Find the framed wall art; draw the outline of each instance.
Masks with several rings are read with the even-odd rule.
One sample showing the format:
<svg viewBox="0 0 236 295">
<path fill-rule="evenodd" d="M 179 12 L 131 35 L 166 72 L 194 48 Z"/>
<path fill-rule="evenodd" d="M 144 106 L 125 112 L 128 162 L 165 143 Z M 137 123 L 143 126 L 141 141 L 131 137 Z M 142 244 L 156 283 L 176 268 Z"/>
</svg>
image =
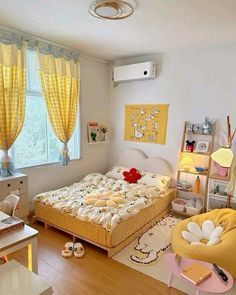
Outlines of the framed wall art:
<svg viewBox="0 0 236 295">
<path fill-rule="evenodd" d="M 124 136 L 125 140 L 130 141 L 143 142 L 154 143 L 165 144 L 166 138 L 166 134 L 168 113 L 168 109 L 169 105 L 167 104 L 138 104 L 136 105 L 125 105 L 125 129 Z"/>
</svg>

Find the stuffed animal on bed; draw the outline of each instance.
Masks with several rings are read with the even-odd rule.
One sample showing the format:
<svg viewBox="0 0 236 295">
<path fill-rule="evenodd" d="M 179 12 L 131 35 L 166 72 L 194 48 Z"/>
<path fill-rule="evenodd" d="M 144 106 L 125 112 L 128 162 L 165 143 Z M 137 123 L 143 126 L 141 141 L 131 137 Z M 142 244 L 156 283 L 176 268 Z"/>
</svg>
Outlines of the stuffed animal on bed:
<svg viewBox="0 0 236 295">
<path fill-rule="evenodd" d="M 103 193 L 97 193 L 87 194 L 89 195 L 85 196 L 84 201 L 87 205 L 93 205 L 97 207 L 116 206 L 125 202 L 124 196 L 120 193 L 116 192 L 117 193 L 110 192 L 107 192 Z"/>
<path fill-rule="evenodd" d="M 137 181 L 141 178 L 141 174 L 138 172 L 136 168 L 131 168 L 130 171 L 125 171 L 123 172 L 124 178 L 124 180 L 130 183 L 137 183 Z"/>
</svg>

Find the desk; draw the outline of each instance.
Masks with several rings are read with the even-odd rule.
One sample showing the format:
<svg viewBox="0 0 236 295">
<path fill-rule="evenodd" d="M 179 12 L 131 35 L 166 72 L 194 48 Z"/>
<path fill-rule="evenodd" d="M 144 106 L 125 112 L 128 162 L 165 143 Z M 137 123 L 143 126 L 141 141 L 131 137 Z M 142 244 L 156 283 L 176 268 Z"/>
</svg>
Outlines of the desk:
<svg viewBox="0 0 236 295">
<path fill-rule="evenodd" d="M 26 225 L 24 225 L 24 227 L 10 231 L 10 232 L 0 235 L 0 257 L 6 256 L 18 250 L 27 246 L 28 248 L 28 269 L 33 272 L 37 274 L 38 272 L 38 262 L 37 243 L 37 239 L 38 231 Z"/>
<path fill-rule="evenodd" d="M 9 295 L 52 295 L 52 286 L 48 282 L 41 278 L 37 275 L 29 271 L 25 267 L 14 260 L 10 261 L 0 266 L 0 294 Z"/>
</svg>

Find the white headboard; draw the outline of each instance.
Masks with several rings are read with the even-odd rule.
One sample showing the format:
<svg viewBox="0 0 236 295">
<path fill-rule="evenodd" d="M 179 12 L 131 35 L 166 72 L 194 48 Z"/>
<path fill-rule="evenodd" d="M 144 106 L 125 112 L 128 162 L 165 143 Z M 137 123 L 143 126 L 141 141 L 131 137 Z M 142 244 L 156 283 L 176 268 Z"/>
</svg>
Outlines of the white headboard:
<svg viewBox="0 0 236 295">
<path fill-rule="evenodd" d="M 175 182 L 175 178 L 173 172 L 169 163 L 165 160 L 163 158 L 157 157 L 148 158 L 146 154 L 140 150 L 136 149 L 128 149 L 124 151 L 123 151 L 115 164 L 116 166 L 133 167 L 134 167 L 142 171 L 150 172 L 155 173 L 162 175 L 170 176 L 172 179 L 172 185 L 170 186 L 173 186 Z"/>
</svg>

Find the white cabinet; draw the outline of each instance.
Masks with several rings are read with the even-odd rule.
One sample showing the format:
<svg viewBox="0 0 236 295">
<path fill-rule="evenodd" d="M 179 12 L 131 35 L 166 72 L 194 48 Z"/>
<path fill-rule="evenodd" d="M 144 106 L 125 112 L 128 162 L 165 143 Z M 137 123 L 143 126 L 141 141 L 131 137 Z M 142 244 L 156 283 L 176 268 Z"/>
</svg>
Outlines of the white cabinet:
<svg viewBox="0 0 236 295">
<path fill-rule="evenodd" d="M 14 260 L 12 260 L 0 266 L 0 294 L 9 295 L 52 295 L 53 293 L 52 287 L 50 283 L 49 283 L 44 279 L 35 274 L 36 273 L 31 272 L 25 267 Z"/>
<path fill-rule="evenodd" d="M 227 203 L 227 197 L 225 191 L 226 188 L 228 184 L 229 180 L 227 177 L 223 177 L 216 174 L 215 174 L 211 176 L 210 175 L 208 186 L 207 205 L 207 211 L 208 211 L 219 208 L 225 208 Z M 234 197 L 231 200 L 231 205 L 233 209 L 236 209 L 236 196 L 234 193 Z"/>
<path fill-rule="evenodd" d="M 16 216 L 25 220 L 26 222 L 29 212 L 28 191 L 28 179 L 27 175 L 19 173 L 17 173 L 13 175 L 8 177 L 1 177 L 0 175 L 0 201 L 1 201 L 8 195 L 12 193 L 18 195 L 20 198 L 18 209 L 16 211 Z"/>
</svg>

